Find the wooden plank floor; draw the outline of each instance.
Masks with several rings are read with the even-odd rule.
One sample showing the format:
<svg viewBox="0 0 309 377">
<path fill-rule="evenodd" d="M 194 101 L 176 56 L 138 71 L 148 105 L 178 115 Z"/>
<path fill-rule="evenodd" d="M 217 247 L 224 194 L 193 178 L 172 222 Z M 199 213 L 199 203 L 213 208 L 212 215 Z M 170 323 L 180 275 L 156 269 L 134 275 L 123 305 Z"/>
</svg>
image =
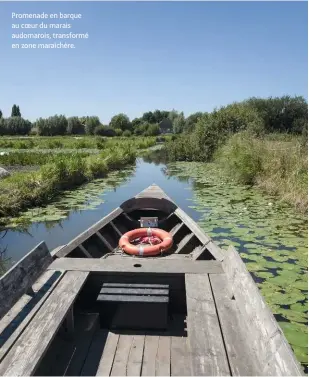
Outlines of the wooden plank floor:
<svg viewBox="0 0 309 377">
<path fill-rule="evenodd" d="M 187 337 L 168 336 L 137 334 L 118 334 L 115 332 L 108 332 L 104 328 L 97 332 L 89 349 L 88 355 L 81 375 L 113 376 L 180 376 L 191 375 L 188 344 Z"/>
<path fill-rule="evenodd" d="M 174 317 L 166 333 L 155 332 L 151 333 L 135 332 L 119 332 L 102 329 L 97 332 L 88 353 L 82 375 L 113 376 L 121 375 L 132 376 L 167 376 L 204 375 L 219 376 L 246 375 L 250 376 L 259 375 L 255 357 L 247 340 L 247 332 L 243 327 L 241 316 L 232 297 L 229 293 L 228 282 L 224 274 L 185 274 L 187 310 L 186 322 L 183 316 Z"/>
</svg>

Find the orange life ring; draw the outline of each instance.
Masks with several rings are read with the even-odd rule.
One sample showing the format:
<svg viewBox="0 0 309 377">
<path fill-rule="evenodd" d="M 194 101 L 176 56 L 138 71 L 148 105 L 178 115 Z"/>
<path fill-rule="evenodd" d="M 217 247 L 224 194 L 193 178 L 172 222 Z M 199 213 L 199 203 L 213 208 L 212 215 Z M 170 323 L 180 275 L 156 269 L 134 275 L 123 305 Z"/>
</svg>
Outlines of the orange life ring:
<svg viewBox="0 0 309 377">
<path fill-rule="evenodd" d="M 119 243 L 119 247 L 125 252 L 131 255 L 146 256 L 153 256 L 161 253 L 171 248 L 173 244 L 173 239 L 171 235 L 167 232 L 163 230 L 155 228 L 138 228 L 140 229 L 135 229 L 126 233 L 120 238 Z M 136 246 L 131 244 L 130 242 L 140 237 L 144 237 L 145 236 L 154 236 L 160 238 L 162 242 L 156 245 L 146 245 L 148 246 L 138 245 Z"/>
</svg>

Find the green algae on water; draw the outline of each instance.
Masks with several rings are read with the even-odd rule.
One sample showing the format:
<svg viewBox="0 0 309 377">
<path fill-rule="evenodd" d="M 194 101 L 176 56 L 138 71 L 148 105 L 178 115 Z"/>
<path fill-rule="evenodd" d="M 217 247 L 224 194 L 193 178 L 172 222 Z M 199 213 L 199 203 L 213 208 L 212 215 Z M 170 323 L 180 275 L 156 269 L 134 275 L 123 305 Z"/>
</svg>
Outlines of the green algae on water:
<svg viewBox="0 0 309 377">
<path fill-rule="evenodd" d="M 287 322 L 279 322 L 300 363 L 307 363 L 308 287 L 307 267 L 308 249 L 308 223 L 306 218 L 284 203 L 278 202 L 276 197 L 266 195 L 254 187 L 238 185 L 227 179 L 216 164 L 207 164 L 192 162 L 179 162 L 168 165 L 169 175 L 192 178 L 193 201 L 190 205 L 200 213 L 199 225 L 207 233 L 224 249 L 233 244 L 244 260 L 249 271 L 257 278 L 261 279 L 258 285 L 262 295 L 274 314 L 284 318 Z"/>
<path fill-rule="evenodd" d="M 134 169 L 132 168 L 128 168 L 121 171 L 113 171 L 109 173 L 107 178 L 97 179 L 73 190 L 66 191 L 52 203 L 43 207 L 32 208 L 22 213 L 19 217 L 13 218 L 8 218 L 6 222 L 6 228 L 15 228 L 28 227 L 30 224 L 35 223 L 56 224 L 67 218 L 72 210 L 78 211 L 91 210 L 96 210 L 100 205 L 104 203 L 104 194 L 108 191 L 115 189 L 119 185 L 125 182 L 126 179 L 133 173 Z"/>
</svg>

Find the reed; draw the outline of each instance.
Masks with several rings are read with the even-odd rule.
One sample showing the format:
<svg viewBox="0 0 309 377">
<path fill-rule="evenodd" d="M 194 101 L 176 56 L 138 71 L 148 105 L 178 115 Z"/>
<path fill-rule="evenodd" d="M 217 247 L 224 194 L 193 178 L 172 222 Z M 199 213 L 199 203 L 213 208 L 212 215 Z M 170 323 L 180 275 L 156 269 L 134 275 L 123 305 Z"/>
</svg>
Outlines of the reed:
<svg viewBox="0 0 309 377">
<path fill-rule="evenodd" d="M 69 156 L 65 155 L 58 156 L 51 162 L 42 166 L 38 171 L 32 172 L 18 172 L 9 177 L 5 178 L 0 181 L 0 224 L 5 225 L 5 217 L 14 216 L 24 209 L 35 206 L 44 204 L 48 202 L 65 190 L 70 189 L 98 177 L 103 177 L 110 171 L 114 169 L 120 169 L 126 165 L 134 163 L 136 156 L 136 150 L 128 148 L 121 149 L 106 150 L 100 154 L 85 157 L 79 154 Z"/>
<path fill-rule="evenodd" d="M 281 134 L 277 139 L 274 134 L 270 139 L 268 135 L 260 138 L 254 138 L 250 134 L 243 132 L 232 136 L 225 145 L 216 152 L 215 159 L 229 175 L 239 183 L 255 185 L 261 188 L 269 194 L 278 196 L 278 199 L 285 201 L 293 205 L 302 212 L 307 212 L 308 208 L 308 158 L 307 147 L 304 145 L 299 137 L 294 137 L 289 136 L 284 139 Z"/>
</svg>

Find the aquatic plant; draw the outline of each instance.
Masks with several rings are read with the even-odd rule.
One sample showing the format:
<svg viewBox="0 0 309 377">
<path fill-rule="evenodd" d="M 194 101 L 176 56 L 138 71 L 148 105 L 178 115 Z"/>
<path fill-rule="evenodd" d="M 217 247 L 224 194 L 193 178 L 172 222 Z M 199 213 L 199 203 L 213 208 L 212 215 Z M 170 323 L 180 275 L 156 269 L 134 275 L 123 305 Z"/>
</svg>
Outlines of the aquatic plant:
<svg viewBox="0 0 309 377">
<path fill-rule="evenodd" d="M 95 179 L 71 190 L 67 190 L 60 196 L 56 198 L 49 204 L 27 209 L 18 215 L 20 216 L 6 218 L 6 228 L 15 229 L 27 229 L 30 224 L 43 222 L 48 227 L 52 227 L 69 217 L 70 213 L 77 211 L 83 211 L 94 210 L 101 206 L 104 202 L 104 197 L 108 191 L 113 190 L 123 183 L 133 174 L 135 168 L 134 166 L 130 166 L 121 169 L 121 171 L 116 170 L 108 172 L 106 177 L 104 178 Z"/>
<path fill-rule="evenodd" d="M 180 162 L 168 164 L 166 174 L 192 182 L 193 194 L 193 202 L 188 205 L 200 214 L 199 224 L 205 232 L 209 234 L 219 246 L 225 249 L 231 244 L 235 246 L 243 259 L 285 334 L 300 362 L 306 365 L 307 361 L 308 283 L 307 267 L 308 243 L 308 224 L 306 216 L 285 203 L 279 201 L 276 196 L 264 194 L 260 189 L 246 185 L 241 185 L 227 177 L 218 164 L 212 163 L 207 164 L 199 163 Z"/>
</svg>

